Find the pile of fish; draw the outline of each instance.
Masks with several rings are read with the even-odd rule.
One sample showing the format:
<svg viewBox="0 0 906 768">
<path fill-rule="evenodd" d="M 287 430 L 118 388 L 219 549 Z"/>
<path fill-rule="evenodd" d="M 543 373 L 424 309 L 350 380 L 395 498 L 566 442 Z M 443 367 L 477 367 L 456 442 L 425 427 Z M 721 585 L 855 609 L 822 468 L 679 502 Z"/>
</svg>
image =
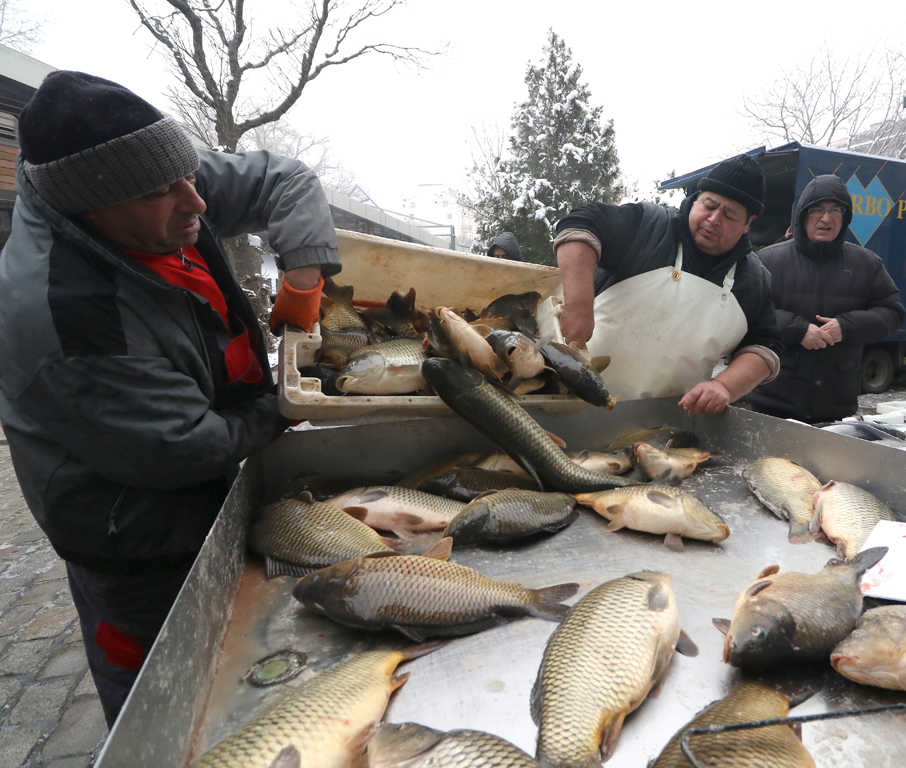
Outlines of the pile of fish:
<svg viewBox="0 0 906 768">
<path fill-rule="evenodd" d="M 796 463 L 782 457 L 766 457 L 750 464 L 742 473 L 754 495 L 776 516 L 789 522 L 789 541 L 793 543 L 805 543 L 817 538 L 820 531 L 830 541 L 836 544 L 838 556 L 852 558 L 861 550 L 870 533 L 881 520 L 895 521 L 894 513 L 870 492 L 855 485 L 831 480 L 823 484 L 808 470 Z"/>
<path fill-rule="evenodd" d="M 458 547 L 485 545 L 493 551 L 535 537 L 555 536 L 583 514 L 601 515 L 612 532 L 626 527 L 664 537 L 667 548 L 682 552 L 684 538 L 716 543 L 730 536 L 729 525 L 696 494 L 679 486 L 715 454 L 703 449 L 694 434 L 669 427 L 632 431 L 596 451 L 569 452 L 490 381 L 489 373 L 440 354 L 422 364 L 426 381 L 453 409 L 496 443 L 500 451 L 449 455 L 406 476 L 360 485 L 360 478 L 299 477 L 253 515 L 248 547 L 266 559 L 268 576 L 299 576 L 291 594 L 305 609 L 358 632 L 395 632 L 415 644 L 409 650 L 361 653 L 307 681 L 204 754 L 192 765 L 277 768 L 307 765 L 353 768 L 364 756 L 371 768 L 456 768 L 462 766 L 530 768 L 594 768 L 614 754 L 624 722 L 667 679 L 674 654 L 697 655 L 696 644 L 681 631 L 681 618 L 669 573 L 641 570 L 591 586 L 572 606 L 565 603 L 580 591 L 579 583 L 530 586 L 492 578 L 452 560 Z M 856 682 L 906 691 L 906 607 L 864 609 L 859 579 L 886 555 L 886 547 L 860 550 L 874 519 L 894 519 L 891 511 L 861 488 L 833 481 L 823 484 L 800 465 L 769 456 L 746 467 L 742 476 L 759 501 L 788 523 L 790 542 L 810 541 L 819 529 L 838 546 L 839 556 L 814 575 L 766 566 L 738 596 L 730 619 L 713 619 L 724 636 L 723 662 L 756 673 L 801 663 L 827 664 Z M 473 730 L 439 731 L 416 723 L 380 724 L 389 693 L 406 679 L 392 674 L 398 664 L 434 649 L 425 640 L 469 635 L 530 616 L 554 622 L 531 692 L 530 713 L 538 731 L 535 757 L 493 734 Z M 721 700 L 711 703 L 665 745 L 653 768 L 690 765 L 678 746 L 682 731 L 707 726 L 715 732 L 693 735 L 688 743 L 702 765 L 809 767 L 814 761 L 789 724 L 721 732 L 720 727 L 785 716 L 799 700 L 772 683 L 743 679 Z M 339 724 L 324 731 L 313 724 L 318 716 Z"/>
<path fill-rule="evenodd" d="M 357 307 L 353 301 L 354 288 L 325 281 L 320 323 L 322 342 L 314 365 L 300 368 L 301 375 L 320 379 L 322 392 L 336 397 L 345 394 L 387 396 L 431 392 L 431 384 L 421 372 L 424 362 L 434 357 L 449 358 L 477 371 L 511 394 L 573 394 L 595 405 L 611 409 L 615 404 L 599 374 L 609 361 L 605 359 L 591 360 L 575 349 L 538 335 L 536 312 L 541 295 L 535 291 L 501 296 L 479 311 L 438 306 L 425 310 L 417 306 L 415 291 L 394 292 L 383 306 Z"/>
</svg>

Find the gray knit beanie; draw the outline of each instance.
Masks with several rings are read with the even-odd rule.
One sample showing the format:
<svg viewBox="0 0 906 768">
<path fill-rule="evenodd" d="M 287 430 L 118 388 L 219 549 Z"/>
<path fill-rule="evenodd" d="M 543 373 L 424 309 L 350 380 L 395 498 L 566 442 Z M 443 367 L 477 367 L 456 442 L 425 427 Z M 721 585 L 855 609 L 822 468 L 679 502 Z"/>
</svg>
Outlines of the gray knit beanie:
<svg viewBox="0 0 906 768">
<path fill-rule="evenodd" d="M 49 73 L 21 113 L 18 123 L 21 155 L 25 174 L 43 198 L 63 214 L 72 215 L 102 208 L 139 197 L 194 172 L 199 166 L 198 156 L 185 131 L 172 119 L 166 117 L 150 104 L 121 85 L 85 73 L 61 70 Z"/>
</svg>

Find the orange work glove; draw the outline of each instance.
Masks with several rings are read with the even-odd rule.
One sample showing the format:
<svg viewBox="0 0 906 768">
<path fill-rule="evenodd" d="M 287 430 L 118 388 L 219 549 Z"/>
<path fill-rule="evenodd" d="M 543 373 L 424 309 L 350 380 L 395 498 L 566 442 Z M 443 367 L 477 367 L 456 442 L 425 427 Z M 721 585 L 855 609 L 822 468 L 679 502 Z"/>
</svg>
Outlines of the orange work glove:
<svg viewBox="0 0 906 768">
<path fill-rule="evenodd" d="M 298 290 L 289 285 L 284 278 L 280 289 L 277 295 L 270 317 L 269 324 L 272 332 L 276 335 L 282 334 L 284 324 L 297 325 L 307 332 L 311 332 L 314 325 L 319 319 L 320 302 L 324 280 L 322 275 L 314 288 L 306 290 Z"/>
</svg>

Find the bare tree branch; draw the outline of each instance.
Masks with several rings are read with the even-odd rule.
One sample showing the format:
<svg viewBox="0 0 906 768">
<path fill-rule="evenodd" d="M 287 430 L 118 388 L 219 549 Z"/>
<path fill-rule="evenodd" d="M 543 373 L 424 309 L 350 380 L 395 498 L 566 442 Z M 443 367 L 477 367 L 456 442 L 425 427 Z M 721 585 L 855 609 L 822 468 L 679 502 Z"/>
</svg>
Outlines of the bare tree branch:
<svg viewBox="0 0 906 768">
<path fill-rule="evenodd" d="M 308 0 L 306 11 L 294 18 L 286 13 L 277 25 L 260 35 L 252 34 L 247 13 L 247 0 L 127 0 L 151 35 L 164 48 L 175 73 L 186 88 L 185 92 L 173 90 L 169 93 L 179 115 L 184 118 L 201 139 L 234 152 L 243 134 L 279 119 L 298 102 L 307 84 L 328 67 L 345 64 L 366 55 L 376 54 L 419 67 L 430 51 L 383 42 L 351 44 L 352 37 L 361 33 L 363 26 L 404 5 L 407 0 Z M 267 77 L 267 85 L 261 89 L 261 80 L 249 81 L 251 74 Z M 256 87 L 255 98 L 242 97 Z"/>
<path fill-rule="evenodd" d="M 744 98 L 742 111 L 754 127 L 767 138 L 778 138 L 785 142 L 798 141 L 818 145 L 828 145 L 877 154 L 902 156 L 906 148 L 906 121 L 903 116 L 902 105 L 906 83 L 906 57 L 896 50 L 873 50 L 861 56 L 842 59 L 826 41 L 816 52 L 807 65 L 783 72 L 778 79 L 757 96 Z"/>
<path fill-rule="evenodd" d="M 0 43 L 20 52 L 29 53 L 44 39 L 42 29 L 47 19 L 43 16 L 36 16 L 24 6 L 23 0 L 0 0 Z"/>
</svg>

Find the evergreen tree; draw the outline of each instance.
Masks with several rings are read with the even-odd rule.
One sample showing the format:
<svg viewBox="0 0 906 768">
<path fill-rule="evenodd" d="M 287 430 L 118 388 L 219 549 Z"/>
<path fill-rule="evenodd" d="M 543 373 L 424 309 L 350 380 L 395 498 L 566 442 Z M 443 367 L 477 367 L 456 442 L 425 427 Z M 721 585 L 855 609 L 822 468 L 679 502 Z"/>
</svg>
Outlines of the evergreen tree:
<svg viewBox="0 0 906 768">
<path fill-rule="evenodd" d="M 612 201 L 616 195 L 619 172 L 612 119 L 602 124 L 601 107 L 590 106 L 590 90 L 580 80 L 583 68 L 572 60 L 572 52 L 551 29 L 538 66 L 529 64 L 525 78 L 529 97 L 514 110 L 506 157 L 492 159 L 492 169 L 473 167 L 469 175 L 476 192 L 473 201 L 478 239 L 486 247 L 492 238 L 504 230 L 514 232 L 526 259 L 534 262 L 555 265 L 551 244 L 556 223 L 575 205 L 591 200 Z"/>
</svg>

